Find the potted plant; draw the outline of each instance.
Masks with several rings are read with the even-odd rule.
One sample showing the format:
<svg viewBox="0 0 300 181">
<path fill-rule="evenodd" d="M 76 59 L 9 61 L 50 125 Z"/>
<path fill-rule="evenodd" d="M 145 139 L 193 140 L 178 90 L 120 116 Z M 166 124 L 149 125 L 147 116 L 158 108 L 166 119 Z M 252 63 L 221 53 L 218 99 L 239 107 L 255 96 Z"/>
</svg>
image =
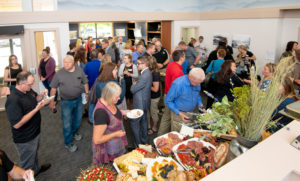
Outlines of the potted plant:
<svg viewBox="0 0 300 181">
<path fill-rule="evenodd" d="M 285 77 L 290 74 L 294 66 L 293 59 L 292 57 L 287 57 L 289 58 L 282 59 L 276 67 L 276 70 L 269 86 L 263 93 L 258 87 L 257 72 L 251 72 L 251 85 L 235 88 L 234 88 L 233 92 L 235 99 L 232 104 L 232 108 L 235 122 L 237 126 L 237 132 L 239 136 L 238 141 L 247 147 L 251 147 L 255 145 L 261 139 L 261 135 L 267 124 L 272 119 L 272 115 L 274 111 L 279 105 L 282 101 L 279 89 L 283 82 Z"/>
</svg>

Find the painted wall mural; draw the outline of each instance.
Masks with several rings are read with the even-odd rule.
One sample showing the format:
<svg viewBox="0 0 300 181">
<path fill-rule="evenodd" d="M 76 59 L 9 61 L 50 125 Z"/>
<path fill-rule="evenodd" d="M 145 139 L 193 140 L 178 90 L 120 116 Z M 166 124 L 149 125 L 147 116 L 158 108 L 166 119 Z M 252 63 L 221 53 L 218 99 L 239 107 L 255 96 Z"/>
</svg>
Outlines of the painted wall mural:
<svg viewBox="0 0 300 181">
<path fill-rule="evenodd" d="M 80 10 L 85 11 L 89 10 L 96 11 L 96 10 L 103 11 L 109 11 L 142 12 L 202 12 L 222 10 L 240 9 L 247 8 L 273 7 L 278 6 L 287 6 L 300 5 L 300 0 L 237 0 L 197 0 L 153 0 L 149 1 L 143 0 L 96 0 L 84 0 L 86 1 L 78 0 L 57 0 L 58 4 L 58 10 L 65 11 L 69 11 Z"/>
</svg>

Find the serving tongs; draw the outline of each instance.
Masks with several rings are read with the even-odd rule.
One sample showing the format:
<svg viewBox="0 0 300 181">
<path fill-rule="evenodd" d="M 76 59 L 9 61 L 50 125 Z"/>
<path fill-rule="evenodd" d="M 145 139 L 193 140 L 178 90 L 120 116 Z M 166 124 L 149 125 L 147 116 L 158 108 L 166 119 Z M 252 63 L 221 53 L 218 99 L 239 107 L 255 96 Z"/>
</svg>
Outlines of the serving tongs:
<svg viewBox="0 0 300 181">
<path fill-rule="evenodd" d="M 193 150 L 189 148 L 184 148 L 182 149 L 177 150 L 174 152 L 179 153 L 189 153 Z"/>
</svg>

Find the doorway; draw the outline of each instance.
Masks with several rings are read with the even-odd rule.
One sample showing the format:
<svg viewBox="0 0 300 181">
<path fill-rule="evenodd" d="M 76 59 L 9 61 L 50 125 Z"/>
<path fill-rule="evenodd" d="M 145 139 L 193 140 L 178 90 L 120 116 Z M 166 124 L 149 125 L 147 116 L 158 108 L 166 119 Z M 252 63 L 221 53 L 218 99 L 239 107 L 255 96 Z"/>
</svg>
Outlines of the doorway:
<svg viewBox="0 0 300 181">
<path fill-rule="evenodd" d="M 197 41 L 199 34 L 199 27 L 193 26 L 191 27 L 182 27 L 181 30 L 181 40 L 187 43 L 188 44 L 190 42 L 191 38 L 195 38 Z"/>
<path fill-rule="evenodd" d="M 42 32 L 35 32 L 35 41 L 36 49 L 37 65 L 39 65 L 40 61 L 42 58 L 41 53 L 42 55 L 42 50 L 49 46 L 50 50 L 50 56 L 53 57 L 56 63 L 57 68 L 58 66 L 58 58 L 57 47 L 56 32 L 54 31 L 46 31 Z"/>
<path fill-rule="evenodd" d="M 34 85 L 35 89 L 39 91 L 39 92 L 45 89 L 45 88 L 40 80 L 40 78 L 38 75 L 38 70 L 40 62 L 40 61 L 42 58 L 42 51 L 47 47 L 51 48 L 50 49 L 50 56 L 53 57 L 56 63 L 56 72 L 59 68 L 59 61 L 58 57 L 59 57 L 57 42 L 57 34 L 56 30 L 46 31 L 40 30 L 42 31 L 34 31 L 35 54 L 36 60 L 35 64 L 36 69 L 35 76 L 36 81 L 34 82 L 39 83 Z"/>
</svg>

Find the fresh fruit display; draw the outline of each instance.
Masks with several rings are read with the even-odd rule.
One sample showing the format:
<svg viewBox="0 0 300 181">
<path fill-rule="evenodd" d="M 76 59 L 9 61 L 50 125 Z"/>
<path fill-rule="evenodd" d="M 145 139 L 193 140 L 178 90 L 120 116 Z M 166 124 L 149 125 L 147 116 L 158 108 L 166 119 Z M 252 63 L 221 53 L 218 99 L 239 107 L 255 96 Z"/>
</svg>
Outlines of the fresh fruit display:
<svg viewBox="0 0 300 181">
<path fill-rule="evenodd" d="M 114 179 L 114 173 L 109 170 L 109 169 L 102 167 L 95 167 L 95 168 L 82 172 L 82 178 L 81 176 L 80 181 L 113 181 Z"/>
</svg>

